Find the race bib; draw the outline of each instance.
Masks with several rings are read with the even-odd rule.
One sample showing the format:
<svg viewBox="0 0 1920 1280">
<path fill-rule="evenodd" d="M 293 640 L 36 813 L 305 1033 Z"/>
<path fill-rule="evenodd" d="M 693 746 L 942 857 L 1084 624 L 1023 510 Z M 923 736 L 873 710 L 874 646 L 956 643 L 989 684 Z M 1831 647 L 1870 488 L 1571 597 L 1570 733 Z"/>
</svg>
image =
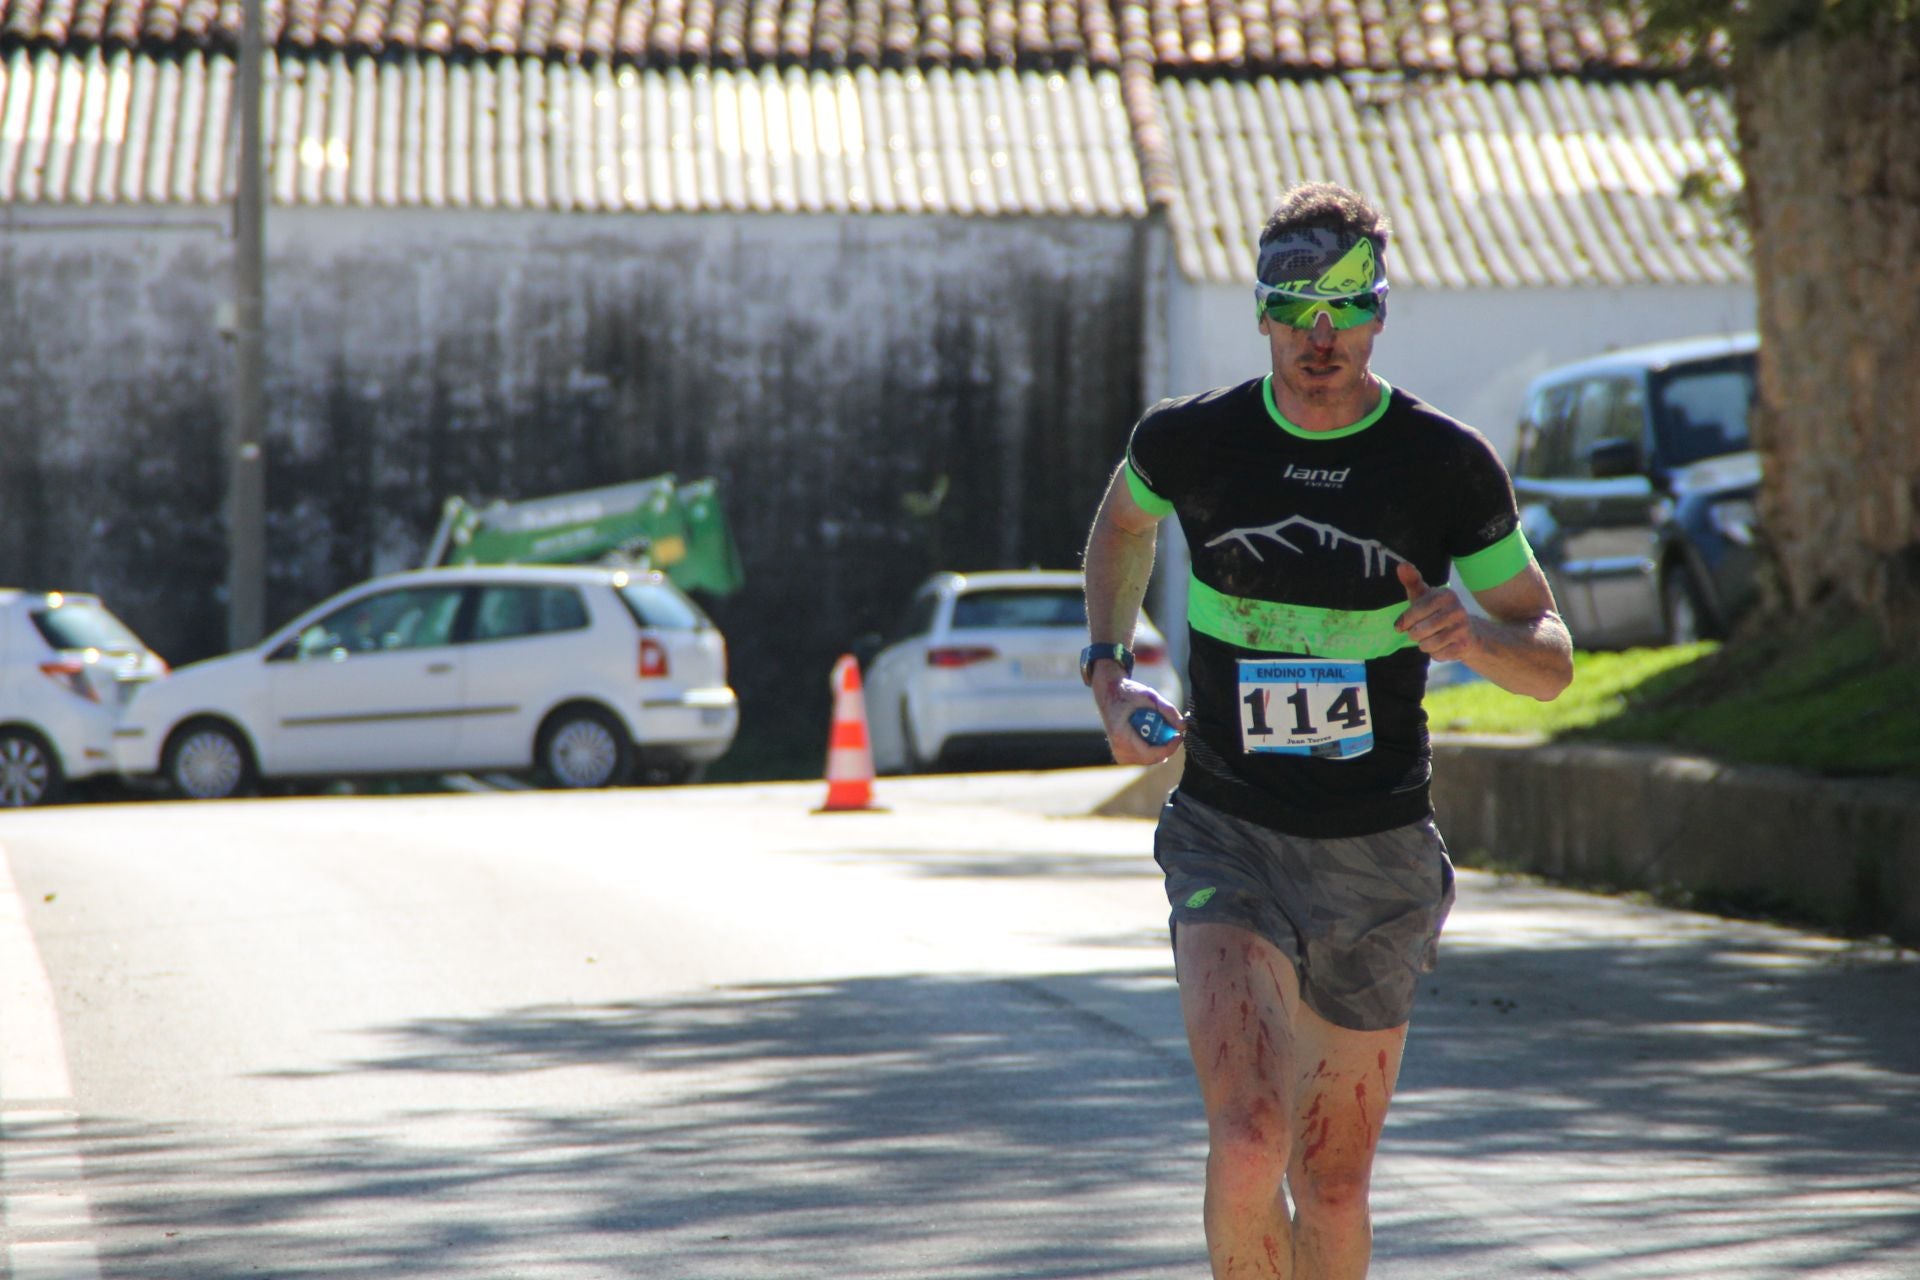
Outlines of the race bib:
<svg viewBox="0 0 1920 1280">
<path fill-rule="evenodd" d="M 1248 752 L 1284 753 L 1346 759 L 1368 753 L 1374 745 L 1365 663 L 1312 660 L 1243 660 L 1238 661 L 1240 709 L 1243 747 Z"/>
</svg>

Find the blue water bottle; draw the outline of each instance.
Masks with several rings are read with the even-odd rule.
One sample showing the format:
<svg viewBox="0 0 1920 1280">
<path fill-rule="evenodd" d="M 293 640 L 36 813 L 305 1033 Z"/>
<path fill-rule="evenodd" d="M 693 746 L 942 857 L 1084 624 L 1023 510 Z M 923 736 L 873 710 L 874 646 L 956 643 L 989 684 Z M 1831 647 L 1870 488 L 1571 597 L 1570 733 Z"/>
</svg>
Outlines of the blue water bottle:
<svg viewBox="0 0 1920 1280">
<path fill-rule="evenodd" d="M 1129 724 L 1145 743 L 1155 747 L 1166 745 L 1179 737 L 1179 732 L 1158 712 L 1151 708 L 1143 707 L 1135 710 L 1129 717 Z"/>
</svg>

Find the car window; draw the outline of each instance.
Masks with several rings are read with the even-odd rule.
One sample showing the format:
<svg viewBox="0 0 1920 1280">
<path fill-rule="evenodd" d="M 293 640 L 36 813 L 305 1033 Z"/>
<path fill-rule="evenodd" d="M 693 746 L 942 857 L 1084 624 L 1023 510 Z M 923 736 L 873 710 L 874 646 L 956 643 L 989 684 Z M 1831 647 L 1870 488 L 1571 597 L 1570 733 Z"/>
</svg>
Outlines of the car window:
<svg viewBox="0 0 1920 1280">
<path fill-rule="evenodd" d="M 682 592 L 664 581 L 630 581 L 617 589 L 619 595 L 640 626 L 654 629 L 688 631 L 705 629 L 713 624 L 694 602 Z"/>
<path fill-rule="evenodd" d="M 588 625 L 586 610 L 577 590 L 568 587 L 510 585 L 503 584 L 480 587 L 471 638 L 475 641 L 496 640 L 581 629 Z"/>
<path fill-rule="evenodd" d="M 1537 392 L 1522 425 L 1520 471 L 1526 477 L 1544 478 L 1569 475 L 1573 470 L 1570 411 L 1574 388 L 1566 385 L 1545 388 Z"/>
<path fill-rule="evenodd" d="M 140 653 L 146 646 L 114 615 L 97 602 L 65 599 L 62 603 L 31 611 L 30 619 L 48 645 L 57 650 L 95 649 L 111 653 Z"/>
<path fill-rule="evenodd" d="M 1084 596 L 1078 589 L 1055 590 L 987 590 L 967 592 L 956 599 L 951 626 L 956 629 L 973 628 L 1082 627 L 1086 624 Z"/>
<path fill-rule="evenodd" d="M 1595 378 L 1581 382 L 1574 398 L 1571 432 L 1573 458 L 1579 461 L 1577 469 L 1583 473 L 1589 470 L 1587 463 L 1595 446 L 1614 440 L 1640 441 L 1643 398 L 1635 381 L 1616 378 Z"/>
<path fill-rule="evenodd" d="M 298 654 L 304 659 L 341 651 L 349 654 L 381 652 L 439 646 L 450 643 L 464 588 L 457 586 L 403 588 L 374 594 L 351 603 L 303 629 L 299 639 Z"/>
<path fill-rule="evenodd" d="M 1676 466 L 1749 448 L 1748 415 L 1755 392 L 1754 365 L 1750 357 L 1678 367 L 1663 372 L 1655 382 L 1656 429 L 1666 463 Z"/>
</svg>

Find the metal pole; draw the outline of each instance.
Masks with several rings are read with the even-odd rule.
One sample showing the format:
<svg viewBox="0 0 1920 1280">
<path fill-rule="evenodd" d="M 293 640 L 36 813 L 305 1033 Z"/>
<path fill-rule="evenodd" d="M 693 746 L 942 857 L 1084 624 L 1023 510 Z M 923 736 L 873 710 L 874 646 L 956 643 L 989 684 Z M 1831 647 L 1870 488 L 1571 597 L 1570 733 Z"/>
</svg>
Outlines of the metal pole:
<svg viewBox="0 0 1920 1280">
<path fill-rule="evenodd" d="M 235 258 L 235 396 L 229 446 L 228 541 L 228 643 L 232 650 L 250 646 L 264 635 L 265 553 L 265 460 L 262 448 L 264 410 L 264 169 L 262 140 L 263 22 L 261 0 L 244 0 L 236 106 L 239 124 L 239 153 L 234 220 Z"/>
</svg>

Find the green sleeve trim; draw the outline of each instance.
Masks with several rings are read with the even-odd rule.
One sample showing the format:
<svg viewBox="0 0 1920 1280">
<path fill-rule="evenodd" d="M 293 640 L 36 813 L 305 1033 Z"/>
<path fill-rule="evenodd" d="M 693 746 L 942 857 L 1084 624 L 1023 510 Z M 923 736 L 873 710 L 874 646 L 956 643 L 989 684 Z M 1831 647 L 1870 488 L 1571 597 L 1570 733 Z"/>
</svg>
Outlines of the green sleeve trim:
<svg viewBox="0 0 1920 1280">
<path fill-rule="evenodd" d="M 1142 510 L 1155 517 L 1164 517 L 1174 511 L 1174 504 L 1154 492 L 1139 475 L 1129 459 L 1125 464 L 1124 471 L 1130 493 L 1136 503 Z"/>
<path fill-rule="evenodd" d="M 1517 526 L 1511 533 L 1482 551 L 1456 559 L 1455 566 L 1462 582 L 1469 590 L 1477 592 L 1501 585 L 1525 570 L 1533 560 L 1533 554 L 1522 530 Z"/>
<path fill-rule="evenodd" d="M 1360 419 L 1344 427 L 1327 431 L 1311 431 L 1293 423 L 1278 410 L 1272 391 L 1272 374 L 1267 374 L 1262 381 L 1262 395 L 1265 408 L 1273 422 L 1291 435 L 1307 440 L 1328 440 L 1349 437 L 1367 429 L 1385 414 L 1391 399 L 1391 388 L 1384 378 L 1379 379 L 1381 386 L 1380 399 L 1374 408 Z"/>
<path fill-rule="evenodd" d="M 1231 596 L 1217 591 L 1190 574 L 1188 594 L 1188 621 L 1194 630 L 1239 647 L 1262 651 L 1354 660 L 1379 658 L 1417 644 L 1393 625 L 1409 606 L 1404 602 L 1373 611 L 1328 610 Z"/>
</svg>

